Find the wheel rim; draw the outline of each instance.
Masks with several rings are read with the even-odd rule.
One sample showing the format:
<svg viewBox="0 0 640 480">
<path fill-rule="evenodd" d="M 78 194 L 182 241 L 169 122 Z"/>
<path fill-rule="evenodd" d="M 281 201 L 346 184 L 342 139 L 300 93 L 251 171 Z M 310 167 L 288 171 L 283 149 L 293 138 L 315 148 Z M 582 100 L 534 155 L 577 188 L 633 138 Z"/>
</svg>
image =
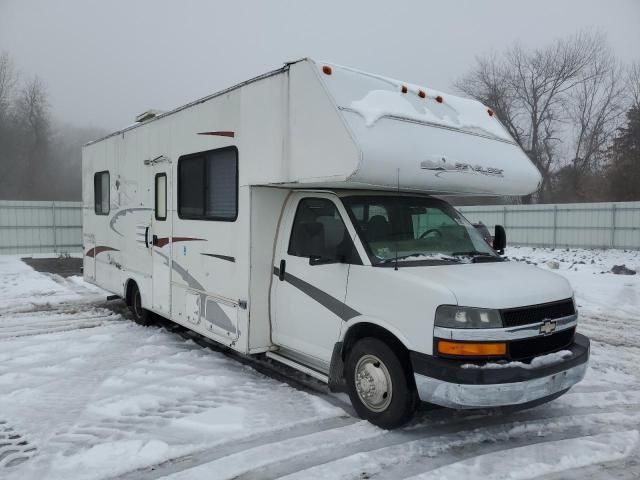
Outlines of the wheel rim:
<svg viewBox="0 0 640 480">
<path fill-rule="evenodd" d="M 376 412 L 384 411 L 388 407 L 391 402 L 392 396 L 392 383 L 390 374 L 385 364 L 375 355 L 368 354 L 361 357 L 355 368 L 355 385 L 358 396 L 362 403 L 370 410 Z"/>
</svg>

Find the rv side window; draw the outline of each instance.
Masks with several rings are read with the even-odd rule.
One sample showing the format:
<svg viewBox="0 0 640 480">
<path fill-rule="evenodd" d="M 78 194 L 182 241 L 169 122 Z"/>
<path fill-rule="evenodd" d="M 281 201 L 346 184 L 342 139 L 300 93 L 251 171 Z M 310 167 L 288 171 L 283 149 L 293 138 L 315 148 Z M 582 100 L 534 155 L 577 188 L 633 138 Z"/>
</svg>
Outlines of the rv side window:
<svg viewBox="0 0 640 480">
<path fill-rule="evenodd" d="M 288 255 L 310 258 L 333 259 L 338 258 L 345 263 L 356 264 L 362 264 L 348 231 L 334 203 L 328 199 L 320 198 L 305 198 L 300 201 L 297 208 L 293 224 L 288 251 Z"/>
<path fill-rule="evenodd" d="M 165 173 L 158 173 L 155 177 L 155 216 L 156 220 L 166 220 L 167 216 L 167 177 Z"/>
<path fill-rule="evenodd" d="M 108 215 L 110 211 L 110 176 L 108 171 L 104 171 L 102 172 L 97 172 L 94 176 L 94 210 L 97 215 Z"/>
<path fill-rule="evenodd" d="M 234 146 L 182 157 L 179 161 L 178 172 L 178 212 L 179 218 L 228 221 L 234 221 L 237 217 L 238 183 L 238 152 Z"/>
</svg>

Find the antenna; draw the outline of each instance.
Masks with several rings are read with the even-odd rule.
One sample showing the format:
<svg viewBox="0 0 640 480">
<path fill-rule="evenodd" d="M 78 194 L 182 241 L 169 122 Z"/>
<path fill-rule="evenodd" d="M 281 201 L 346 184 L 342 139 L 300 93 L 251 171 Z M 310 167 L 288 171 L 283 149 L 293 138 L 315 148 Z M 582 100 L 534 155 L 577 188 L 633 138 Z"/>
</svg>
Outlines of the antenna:
<svg viewBox="0 0 640 480">
<path fill-rule="evenodd" d="M 394 270 L 397 271 L 398 269 L 398 241 L 397 234 L 396 232 L 395 239 L 395 261 Z M 400 178 L 399 180 L 400 174 L 400 170 L 401 169 L 397 168 L 397 190 L 398 194 L 400 191 Z"/>
</svg>

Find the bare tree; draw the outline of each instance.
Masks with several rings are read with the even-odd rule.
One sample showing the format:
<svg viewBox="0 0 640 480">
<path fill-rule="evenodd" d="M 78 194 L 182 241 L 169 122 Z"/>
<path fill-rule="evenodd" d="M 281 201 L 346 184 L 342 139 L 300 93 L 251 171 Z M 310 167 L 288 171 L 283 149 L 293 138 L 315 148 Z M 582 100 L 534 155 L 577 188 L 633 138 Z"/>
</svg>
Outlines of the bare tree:
<svg viewBox="0 0 640 480">
<path fill-rule="evenodd" d="M 627 80 L 627 84 L 628 92 L 631 103 L 631 107 L 634 108 L 640 109 L 640 60 L 638 60 L 631 64 L 628 71 Z"/>
<path fill-rule="evenodd" d="M 543 179 L 540 196 L 543 200 L 548 196 L 553 173 L 559 162 L 558 156 L 562 130 L 567 117 L 567 108 L 571 91 L 590 78 L 588 71 L 590 66 L 607 51 L 604 36 L 590 31 L 582 31 L 572 36 L 557 40 L 548 47 L 530 50 L 518 44 L 500 56 L 492 55 L 478 59 L 476 66 L 472 72 L 456 83 L 457 87 L 465 93 L 486 103 L 494 109 L 502 122 L 514 138 L 527 153 L 541 172 Z M 532 199 L 528 197 L 523 201 L 528 202 Z"/>
<path fill-rule="evenodd" d="M 2 52 L 0 55 L 0 122 L 7 116 L 9 105 L 10 105 L 13 93 L 17 80 L 17 75 L 12 61 L 7 52 Z"/>
<path fill-rule="evenodd" d="M 37 169 L 38 164 L 46 161 L 49 153 L 50 129 L 49 104 L 44 83 L 36 76 L 24 86 L 17 99 L 14 114 L 22 134 L 21 161 L 24 174 L 24 184 L 28 191 L 32 191 L 36 187 Z"/>
<path fill-rule="evenodd" d="M 0 52 L 0 172 L 0 199 L 24 200 L 79 200 L 81 196 L 81 145 L 92 139 L 103 136 L 108 132 L 98 129 L 55 124 L 50 118 L 47 92 L 43 81 L 36 77 L 25 83 L 18 83 L 19 78 L 11 58 L 7 53 Z"/>
<path fill-rule="evenodd" d="M 625 88 L 624 81 L 624 71 L 610 51 L 602 50 L 584 71 L 584 79 L 572 89 L 569 95 L 566 107 L 572 125 L 573 147 L 569 164 L 565 169 L 565 174 L 569 176 L 571 181 L 563 185 L 570 188 L 574 200 L 588 200 L 589 193 L 584 190 L 586 179 L 600 168 L 608 148 L 623 117 Z"/>
<path fill-rule="evenodd" d="M 520 146 L 524 148 L 523 139 L 524 131 L 520 124 L 518 102 L 508 78 L 509 65 L 494 52 L 485 57 L 476 57 L 476 70 L 454 82 L 456 88 L 468 95 L 477 99 L 492 108 L 505 127 Z"/>
<path fill-rule="evenodd" d="M 11 121 L 10 114 L 10 108 L 14 99 L 17 76 L 12 60 L 6 52 L 0 53 L 0 146 L 0 168 L 3 173 L 0 177 L 0 189 L 7 192 L 7 186 L 16 180 L 13 177 L 17 171 L 16 152 L 16 132 L 15 123 Z"/>
</svg>

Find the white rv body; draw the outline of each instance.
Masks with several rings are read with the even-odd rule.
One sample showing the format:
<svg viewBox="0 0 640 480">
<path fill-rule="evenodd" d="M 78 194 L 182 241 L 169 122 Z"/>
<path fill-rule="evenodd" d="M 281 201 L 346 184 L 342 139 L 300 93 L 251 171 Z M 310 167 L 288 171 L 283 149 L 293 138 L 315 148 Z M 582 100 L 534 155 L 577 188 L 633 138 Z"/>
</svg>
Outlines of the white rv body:
<svg viewBox="0 0 640 480">
<path fill-rule="evenodd" d="M 434 317 L 441 304 L 503 309 L 550 303 L 572 297 L 572 290 L 561 277 L 526 266 L 504 263 L 429 266 L 403 269 L 377 268 L 343 199 L 367 195 L 423 196 L 436 193 L 522 195 L 536 191 L 541 175 L 487 107 L 480 103 L 339 66 L 305 59 L 182 107 L 154 117 L 83 147 L 84 278 L 128 300 L 134 284 L 140 293 L 141 306 L 246 355 L 277 351 L 280 359 L 328 381 L 336 371 L 336 357 L 354 325 L 373 326 L 394 336 L 410 354 L 434 356 Z M 290 239 L 298 207 L 305 198 L 319 199 L 321 205 L 333 205 L 353 244 L 355 264 L 337 262 L 313 265 L 309 257 L 291 255 Z M 503 400 L 467 392 L 467 401 L 446 382 L 414 372 L 420 398 L 445 405 L 463 407 L 505 404 Z M 203 169 L 207 185 L 203 202 L 216 202 L 224 217 L 193 217 L 179 201 L 200 192 L 181 180 L 180 163 Z M 536 392 L 518 396 L 519 383 L 510 390 L 508 403 L 522 403 L 565 390 L 583 376 L 586 360 L 561 374 L 564 380 L 543 381 Z M 209 187 L 225 175 L 235 180 L 236 202 L 227 190 L 232 183 Z M 207 155 L 217 155 L 225 169 L 212 176 Z M 575 314 L 558 326 L 558 330 L 575 328 Z M 324 236 L 337 222 L 322 217 Z M 228 167 L 235 158 L 235 173 Z M 518 334 L 504 330 L 502 336 Z"/>
</svg>

